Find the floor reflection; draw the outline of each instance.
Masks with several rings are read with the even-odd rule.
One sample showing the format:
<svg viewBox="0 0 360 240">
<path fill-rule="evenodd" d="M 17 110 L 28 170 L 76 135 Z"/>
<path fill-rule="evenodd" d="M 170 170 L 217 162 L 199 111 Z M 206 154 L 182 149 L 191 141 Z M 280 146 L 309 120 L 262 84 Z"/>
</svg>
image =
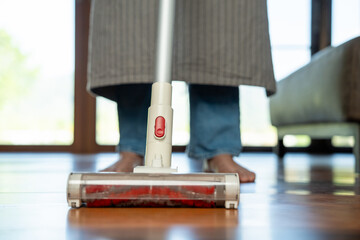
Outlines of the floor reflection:
<svg viewBox="0 0 360 240">
<path fill-rule="evenodd" d="M 233 236 L 238 225 L 238 210 L 214 209 L 200 209 L 178 208 L 165 209 L 149 208 L 81 208 L 79 209 L 69 209 L 67 216 L 67 234 L 72 237 L 81 235 L 83 238 L 89 235 L 101 238 L 112 238 L 115 236 L 123 236 L 126 238 L 134 238 L 146 235 L 146 239 L 157 239 L 161 238 L 172 239 L 195 239 L 199 236 L 198 228 L 201 233 L 205 233 L 211 237 L 211 231 L 222 231 L 221 236 Z"/>
<path fill-rule="evenodd" d="M 347 195 L 360 195 L 360 181 L 359 176 L 353 173 L 352 169 L 346 168 L 345 170 L 333 164 L 332 165 L 328 158 L 327 161 L 320 162 L 318 161 L 304 161 L 300 164 L 296 163 L 296 168 L 287 165 L 288 162 L 280 159 L 277 164 L 277 182 L 275 188 L 277 189 L 277 193 L 283 193 L 299 195 L 320 194 Z"/>
</svg>

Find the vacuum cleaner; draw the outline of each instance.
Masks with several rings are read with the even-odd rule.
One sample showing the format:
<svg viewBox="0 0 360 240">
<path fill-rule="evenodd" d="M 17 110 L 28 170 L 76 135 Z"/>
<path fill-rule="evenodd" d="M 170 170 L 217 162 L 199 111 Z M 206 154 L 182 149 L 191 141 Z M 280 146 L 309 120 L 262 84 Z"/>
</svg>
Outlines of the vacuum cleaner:
<svg viewBox="0 0 360 240">
<path fill-rule="evenodd" d="M 234 210 L 238 207 L 240 187 L 239 178 L 237 173 L 224 174 L 220 173 L 203 173 L 183 174 L 177 173 L 177 168 L 171 168 L 172 136 L 173 111 L 171 107 L 171 96 L 172 92 L 171 77 L 171 66 L 173 33 L 175 10 L 175 0 L 160 0 L 156 63 L 155 80 L 152 86 L 151 104 L 148 110 L 147 137 L 145 159 L 145 165 L 135 167 L 133 173 L 70 173 L 67 184 L 67 200 L 70 207 L 77 208 L 82 206 L 89 207 L 203 207 L 207 208 L 214 207 L 223 207 Z"/>
</svg>

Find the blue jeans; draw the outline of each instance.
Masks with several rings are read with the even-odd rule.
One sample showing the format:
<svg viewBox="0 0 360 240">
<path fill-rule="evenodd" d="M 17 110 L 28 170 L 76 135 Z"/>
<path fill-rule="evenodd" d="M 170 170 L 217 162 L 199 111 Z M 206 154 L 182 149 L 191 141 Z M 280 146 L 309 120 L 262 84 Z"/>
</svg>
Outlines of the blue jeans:
<svg viewBox="0 0 360 240">
<path fill-rule="evenodd" d="M 189 84 L 190 108 L 190 141 L 187 147 L 188 157 L 200 160 L 208 159 L 219 154 L 230 154 L 234 156 L 238 156 L 241 150 L 240 129 L 239 92 L 238 87 L 232 87 Z M 146 143 L 147 110 L 150 105 L 151 95 L 151 84 L 132 84 L 117 86 L 117 98 L 118 114 L 120 134 L 120 141 L 118 147 L 119 152 L 128 151 L 144 156 Z"/>
</svg>

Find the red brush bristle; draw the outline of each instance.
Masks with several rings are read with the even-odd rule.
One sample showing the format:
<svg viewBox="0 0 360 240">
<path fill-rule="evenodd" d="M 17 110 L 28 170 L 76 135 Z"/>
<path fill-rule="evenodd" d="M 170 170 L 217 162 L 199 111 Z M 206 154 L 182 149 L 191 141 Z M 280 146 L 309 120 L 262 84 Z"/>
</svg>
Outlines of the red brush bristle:
<svg viewBox="0 0 360 240">
<path fill-rule="evenodd" d="M 130 206 L 145 207 L 164 207 L 168 206 L 179 207 L 183 206 L 186 207 L 204 207 L 202 208 L 216 207 L 215 201 L 197 200 L 190 199 L 186 195 L 193 196 L 194 194 L 211 195 L 215 193 L 215 186 L 207 187 L 209 186 L 181 186 L 180 190 L 176 189 L 175 190 L 170 187 L 158 186 L 147 186 L 131 188 L 117 185 L 118 186 L 102 185 L 90 185 L 86 187 L 85 192 L 90 195 L 95 194 L 102 194 L 107 195 L 107 198 L 99 199 L 95 198 L 100 196 L 94 196 L 94 199 L 90 199 L 86 202 L 88 207 L 116 207 L 125 206 L 132 207 Z M 150 196 L 157 200 L 147 199 L 143 197 L 148 197 Z"/>
<path fill-rule="evenodd" d="M 99 192 L 106 192 L 110 190 L 112 186 L 110 185 L 87 185 L 85 189 L 86 194 L 89 194 Z"/>
<path fill-rule="evenodd" d="M 207 187 L 209 186 L 182 186 L 181 188 L 185 190 L 197 193 L 206 194 L 213 194 L 215 191 L 215 186 Z"/>
<path fill-rule="evenodd" d="M 99 200 L 92 200 L 87 202 L 87 206 L 90 207 L 109 207 L 113 205 L 111 204 L 113 204 L 111 199 L 103 199 Z"/>
</svg>

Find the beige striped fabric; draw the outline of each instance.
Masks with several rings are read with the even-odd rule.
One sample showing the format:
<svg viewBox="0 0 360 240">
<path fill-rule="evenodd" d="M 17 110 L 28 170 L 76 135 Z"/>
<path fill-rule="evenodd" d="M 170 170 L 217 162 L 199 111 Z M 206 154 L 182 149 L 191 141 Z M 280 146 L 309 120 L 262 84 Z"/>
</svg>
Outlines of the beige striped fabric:
<svg viewBox="0 0 360 240">
<path fill-rule="evenodd" d="M 271 57 L 266 0 L 177 0 L 174 35 L 172 80 L 179 80 L 191 83 L 230 86 L 247 85 L 264 86 L 268 92 L 273 93 L 276 88 Z M 121 84 L 140 83 L 151 83 L 154 79 L 158 9 L 159 4 L 157 0 L 93 0 L 91 10 L 88 73 L 88 89 L 93 93 L 112 98 L 112 86 Z"/>
</svg>

